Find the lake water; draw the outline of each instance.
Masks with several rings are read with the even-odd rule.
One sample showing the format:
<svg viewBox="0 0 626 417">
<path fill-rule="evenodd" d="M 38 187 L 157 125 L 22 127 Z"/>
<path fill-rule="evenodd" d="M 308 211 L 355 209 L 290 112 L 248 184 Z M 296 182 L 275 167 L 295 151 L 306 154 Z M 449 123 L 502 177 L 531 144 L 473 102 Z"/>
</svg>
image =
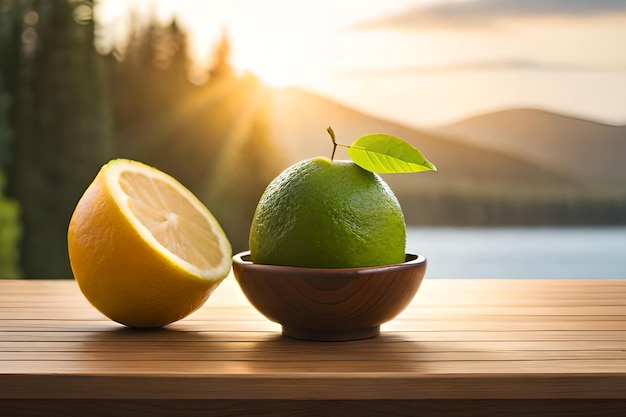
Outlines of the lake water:
<svg viewBox="0 0 626 417">
<path fill-rule="evenodd" d="M 424 254 L 428 261 L 427 278 L 626 278 L 626 227 L 537 228 L 446 228 L 408 228 L 407 233 L 407 252 Z"/>
</svg>

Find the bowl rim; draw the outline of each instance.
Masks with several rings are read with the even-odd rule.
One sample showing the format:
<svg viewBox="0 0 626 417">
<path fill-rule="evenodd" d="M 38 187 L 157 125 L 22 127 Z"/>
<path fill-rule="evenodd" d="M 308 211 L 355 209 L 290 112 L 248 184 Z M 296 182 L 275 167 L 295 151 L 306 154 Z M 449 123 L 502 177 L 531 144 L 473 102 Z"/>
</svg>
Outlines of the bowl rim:
<svg viewBox="0 0 626 417">
<path fill-rule="evenodd" d="M 253 267 L 261 270 L 265 269 L 270 270 L 279 270 L 286 273 L 292 272 L 296 273 L 311 272 L 317 274 L 357 273 L 384 272 L 411 268 L 422 264 L 426 262 L 425 256 L 418 254 L 405 253 L 405 262 L 401 263 L 377 266 L 343 268 L 324 268 L 302 267 L 278 265 L 266 264 L 256 264 L 249 260 L 250 256 L 250 250 L 245 250 L 232 256 L 233 263 L 244 267 Z"/>
</svg>

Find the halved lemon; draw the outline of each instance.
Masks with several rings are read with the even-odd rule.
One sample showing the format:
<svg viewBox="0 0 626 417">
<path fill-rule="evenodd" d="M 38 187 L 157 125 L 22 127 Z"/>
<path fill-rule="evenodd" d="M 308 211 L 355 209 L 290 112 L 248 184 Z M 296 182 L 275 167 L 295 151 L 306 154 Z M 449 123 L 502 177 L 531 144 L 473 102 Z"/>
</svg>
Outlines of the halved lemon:
<svg viewBox="0 0 626 417">
<path fill-rule="evenodd" d="M 135 161 L 116 159 L 104 165 L 77 204 L 68 227 L 68 250 L 72 271 L 81 291 L 91 304 L 110 319 L 128 326 L 144 328 L 163 326 L 183 318 L 202 306 L 212 292 L 230 272 L 232 251 L 230 244 L 220 225 L 207 208 L 186 188 L 172 177 L 157 169 Z"/>
</svg>

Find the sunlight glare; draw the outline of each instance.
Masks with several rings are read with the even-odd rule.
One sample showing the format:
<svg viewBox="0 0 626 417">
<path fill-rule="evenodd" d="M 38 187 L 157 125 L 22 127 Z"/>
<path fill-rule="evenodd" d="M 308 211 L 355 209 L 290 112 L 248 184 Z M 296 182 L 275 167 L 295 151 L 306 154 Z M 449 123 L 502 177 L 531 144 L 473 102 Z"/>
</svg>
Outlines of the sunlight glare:
<svg viewBox="0 0 626 417">
<path fill-rule="evenodd" d="M 267 84 L 276 88 L 283 88 L 291 86 L 297 81 L 297 75 L 295 71 L 297 63 L 290 58 L 298 54 L 290 53 L 296 47 L 287 45 L 275 45 L 275 47 L 270 49 L 251 48 L 247 49 L 239 49 L 234 51 L 233 64 L 238 70 L 245 72 L 250 72 L 254 74 Z"/>
<path fill-rule="evenodd" d="M 320 57 L 320 50 L 328 35 L 334 28 L 328 27 L 332 24 L 323 17 L 324 9 L 308 9 L 305 17 L 302 11 L 293 11 L 284 15 L 276 11 L 282 9 L 285 13 L 296 6 L 290 3 L 274 2 L 283 6 L 268 7 L 261 4 L 255 6 L 252 12 L 231 16 L 228 29 L 232 37 L 232 62 L 237 70 L 252 72 L 272 87 L 281 88 L 297 84 L 311 74 L 311 56 Z"/>
</svg>

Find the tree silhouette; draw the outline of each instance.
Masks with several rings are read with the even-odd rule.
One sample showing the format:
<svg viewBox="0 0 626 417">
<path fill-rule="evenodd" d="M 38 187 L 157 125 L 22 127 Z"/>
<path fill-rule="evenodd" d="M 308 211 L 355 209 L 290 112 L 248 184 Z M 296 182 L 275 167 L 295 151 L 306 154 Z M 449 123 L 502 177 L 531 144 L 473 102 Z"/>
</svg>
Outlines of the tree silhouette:
<svg viewBox="0 0 626 417">
<path fill-rule="evenodd" d="M 20 204 L 23 236 L 20 246 L 21 268 L 26 278 L 66 278 L 71 276 L 66 247 L 67 227 L 74 207 L 82 193 L 101 166 L 110 157 L 110 126 L 104 94 L 102 63 L 93 47 L 93 21 L 91 17 L 91 6 L 88 2 L 72 3 L 65 0 L 40 1 L 14 3 L 22 16 L 26 16 L 21 32 L 19 50 L 12 64 L 16 70 L 11 117 L 14 134 L 11 149 L 12 157 L 7 171 L 8 191 Z"/>
<path fill-rule="evenodd" d="M 231 52 L 230 43 L 227 31 L 223 29 L 220 39 L 213 52 L 213 57 L 211 65 L 208 72 L 209 76 L 209 80 L 231 77 L 234 73 L 230 60 L 230 54 Z"/>
</svg>

